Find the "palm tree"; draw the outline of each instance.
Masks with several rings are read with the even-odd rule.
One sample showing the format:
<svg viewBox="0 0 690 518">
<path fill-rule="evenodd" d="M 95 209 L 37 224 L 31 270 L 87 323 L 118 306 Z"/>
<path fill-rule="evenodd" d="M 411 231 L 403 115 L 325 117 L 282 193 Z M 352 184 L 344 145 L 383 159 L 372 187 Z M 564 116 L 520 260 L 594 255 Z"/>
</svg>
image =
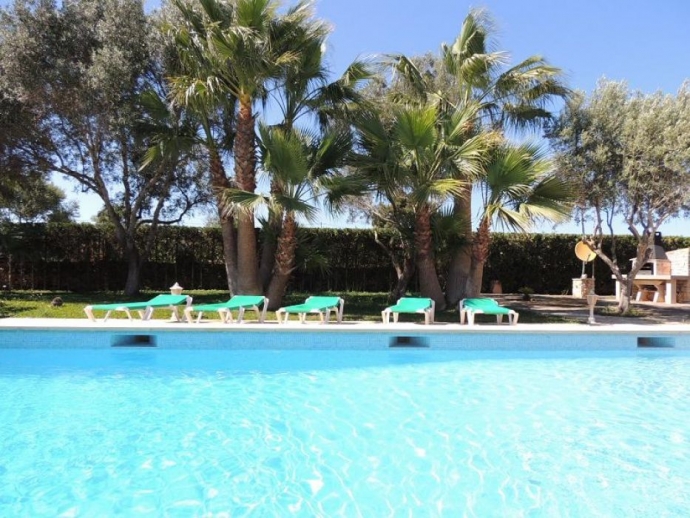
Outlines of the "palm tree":
<svg viewBox="0 0 690 518">
<path fill-rule="evenodd" d="M 164 127 L 161 135 L 162 139 L 151 153 L 169 153 L 181 145 L 193 145 L 204 149 L 208 159 L 211 191 L 215 194 L 216 207 L 220 223 L 227 281 L 230 293 L 238 293 L 237 239 L 234 214 L 223 209 L 221 194 L 223 190 L 234 186 L 234 179 L 227 176 L 222 156 L 233 148 L 235 133 L 235 115 L 237 99 L 229 90 L 221 73 L 223 66 L 209 47 L 213 27 L 228 27 L 231 21 L 224 9 L 209 9 L 213 16 L 192 8 L 190 3 L 179 0 L 172 0 L 178 11 L 174 20 L 169 20 L 162 25 L 162 29 L 170 38 L 170 44 L 174 54 L 168 74 L 169 97 L 173 105 L 186 112 L 188 118 L 198 121 L 196 132 L 192 135 L 184 135 L 186 142 L 177 139 L 171 139 Z"/>
<path fill-rule="evenodd" d="M 224 192 L 226 205 L 240 207 L 244 210 L 250 210 L 261 205 L 267 206 L 272 213 L 281 215 L 273 272 L 266 293 L 272 309 L 280 307 L 290 277 L 295 267 L 297 240 L 298 217 L 312 221 L 318 213 L 316 203 L 323 190 L 328 184 L 328 176 L 342 166 L 352 144 L 350 133 L 344 130 L 332 129 L 320 135 L 312 134 L 294 128 L 290 129 L 260 125 L 259 130 L 260 157 L 263 170 L 271 176 L 272 188 L 270 197 L 237 189 L 229 189 Z"/>
<path fill-rule="evenodd" d="M 450 114 L 470 104 L 476 105 L 477 117 L 466 129 L 467 136 L 491 133 L 499 140 L 507 127 L 518 129 L 536 127 L 549 118 L 548 103 L 557 98 L 568 96 L 569 90 L 562 84 L 561 71 L 538 56 L 533 56 L 511 67 L 507 67 L 508 57 L 506 53 L 491 50 L 494 45 L 492 41 L 493 28 L 490 20 L 484 11 L 472 10 L 464 21 L 459 35 L 451 45 L 443 45 L 439 57 L 430 55 L 414 58 L 398 55 L 389 57 L 389 64 L 396 72 L 391 84 L 385 86 L 383 95 L 394 104 L 401 102 L 415 104 L 436 103 L 441 111 Z M 448 227 L 454 229 L 446 238 L 453 248 L 446 278 L 446 299 L 451 305 L 464 296 L 472 263 L 472 196 L 474 179 L 466 176 L 464 187 L 452 195 L 453 213 L 459 224 Z M 380 102 L 382 93 L 374 95 Z"/>
<path fill-rule="evenodd" d="M 300 64 L 287 70 L 285 76 L 280 80 L 279 87 L 275 92 L 277 103 L 282 115 L 282 120 L 277 126 L 290 132 L 298 121 L 306 116 L 313 116 L 322 130 L 342 124 L 351 112 L 356 110 L 362 102 L 358 87 L 372 75 L 368 67 L 364 62 L 354 61 L 339 78 L 332 82 L 327 82 L 328 71 L 324 61 L 325 33 L 321 37 L 312 37 L 303 43 L 299 57 Z M 284 216 L 280 210 L 281 204 L 271 204 L 264 226 L 262 250 L 259 271 L 262 287 L 267 288 L 273 274 L 279 237 Z M 280 192 L 272 179 L 271 186 L 271 193 Z"/>
<path fill-rule="evenodd" d="M 211 102 L 205 108 L 218 107 L 212 103 L 222 98 L 236 99 L 237 109 L 234 120 L 235 130 L 233 145 L 234 171 L 234 182 L 239 190 L 253 193 L 256 188 L 256 174 L 255 105 L 266 100 L 272 86 L 301 64 L 301 50 L 309 47 L 309 42 L 323 39 L 328 30 L 325 24 L 313 18 L 313 11 L 307 3 L 300 2 L 283 13 L 278 13 L 279 3 L 273 0 L 235 0 L 229 3 L 216 0 L 199 0 L 200 11 L 195 10 L 185 0 L 173 0 L 187 25 L 179 32 L 177 41 L 199 65 L 187 60 L 186 64 L 193 72 L 179 82 L 178 91 L 184 92 L 185 100 L 200 94 Z M 256 233 L 253 209 L 236 210 L 237 228 L 237 293 L 261 293 L 262 287 L 259 278 Z M 219 176 L 214 185 L 220 193 L 233 185 Z M 235 213 L 224 206 L 221 210 L 227 220 Z"/>
<path fill-rule="evenodd" d="M 497 224 L 511 230 L 527 232 L 535 220 L 546 220 L 558 222 L 568 218 L 572 208 L 573 195 L 571 187 L 553 174 L 551 162 L 545 158 L 539 148 L 531 144 L 513 145 L 505 142 L 491 150 L 491 158 L 482 172 L 479 188 L 481 192 L 483 209 L 480 215 L 478 228 L 471 249 L 472 263 L 465 290 L 467 297 L 476 297 L 480 294 L 484 265 L 489 253 L 492 227 Z"/>
<path fill-rule="evenodd" d="M 541 56 L 532 56 L 511 67 L 506 68 L 508 57 L 505 52 L 491 51 L 494 31 L 492 23 L 484 10 L 471 10 L 463 23 L 460 33 L 451 46 L 443 45 L 441 51 L 442 70 L 454 79 L 455 90 L 447 93 L 450 103 L 463 103 L 471 99 L 479 103 L 483 126 L 502 132 L 506 127 L 521 128 L 538 127 L 553 116 L 546 107 L 556 99 L 569 97 L 570 91 L 563 83 L 561 70 L 548 64 Z M 458 248 L 451 261 L 447 278 L 447 300 L 453 304 L 468 294 L 463 292 L 473 269 L 474 273 L 479 265 L 472 265 L 472 189 L 469 185 L 454 201 L 454 211 L 458 218 L 464 222 L 462 234 L 467 245 Z"/>
<path fill-rule="evenodd" d="M 357 152 L 350 163 L 356 170 L 355 176 L 368 184 L 375 196 L 391 206 L 393 211 L 402 213 L 409 209 L 414 215 L 414 239 L 415 259 L 422 295 L 434 299 L 439 310 L 445 308 L 445 298 L 437 275 L 432 236 L 432 216 L 451 197 L 460 193 L 467 179 L 478 171 L 486 140 L 486 135 L 468 137 L 468 130 L 477 116 L 476 105 L 471 104 L 448 113 L 437 103 L 399 105 L 392 110 L 392 121 L 386 122 L 381 112 L 371 111 L 356 118 L 355 127 L 358 133 Z"/>
<path fill-rule="evenodd" d="M 254 192 L 256 188 L 256 155 L 254 102 L 266 98 L 268 85 L 283 76 L 286 72 L 299 66 L 301 49 L 309 47 L 309 42 L 323 39 L 327 31 L 326 25 L 313 19 L 311 7 L 302 1 L 282 15 L 277 14 L 278 3 L 268 0 L 238 0 L 234 12 L 234 22 L 228 31 L 221 31 L 214 36 L 214 46 L 220 56 L 228 62 L 227 79 L 231 92 L 238 98 L 237 133 L 234 149 L 235 175 L 238 188 L 247 192 Z M 253 211 L 239 211 L 238 220 L 238 244 L 239 288 L 240 292 L 260 293 L 263 287 L 260 282 Z"/>
</svg>

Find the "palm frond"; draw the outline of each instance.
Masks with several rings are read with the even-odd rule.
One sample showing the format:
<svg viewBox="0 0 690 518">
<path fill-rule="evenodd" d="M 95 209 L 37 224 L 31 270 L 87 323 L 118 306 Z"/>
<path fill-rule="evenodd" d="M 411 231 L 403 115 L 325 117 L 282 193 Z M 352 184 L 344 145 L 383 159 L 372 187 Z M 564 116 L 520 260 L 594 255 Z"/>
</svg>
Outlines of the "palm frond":
<svg viewBox="0 0 690 518">
<path fill-rule="evenodd" d="M 273 201 L 286 212 L 297 214 L 311 222 L 312 222 L 319 216 L 319 210 L 313 204 L 308 201 L 304 201 L 297 196 L 291 196 L 283 194 L 279 194 L 273 196 Z"/>
<path fill-rule="evenodd" d="M 352 197 L 360 197 L 365 195 L 371 193 L 371 187 L 369 177 L 364 174 L 355 172 L 354 174 L 342 175 L 338 175 L 322 178 L 320 181 L 321 190 L 325 191 L 324 202 L 325 206 L 330 212 L 337 213 L 341 211 L 344 204 Z"/>
<path fill-rule="evenodd" d="M 305 144 L 294 131 L 290 132 L 279 128 L 260 125 L 259 132 L 262 164 L 264 169 L 281 183 L 298 183 L 304 181 L 308 177 L 309 169 L 308 159 L 305 152 Z"/>
<path fill-rule="evenodd" d="M 222 209 L 225 214 L 253 213 L 257 209 L 270 203 L 269 199 L 261 194 L 232 188 L 228 188 L 223 190 L 220 195 Z"/>
<path fill-rule="evenodd" d="M 436 138 L 436 110 L 432 107 L 423 108 L 407 107 L 401 107 L 396 114 L 395 129 L 396 137 L 402 146 L 412 150 L 431 147 Z"/>
</svg>

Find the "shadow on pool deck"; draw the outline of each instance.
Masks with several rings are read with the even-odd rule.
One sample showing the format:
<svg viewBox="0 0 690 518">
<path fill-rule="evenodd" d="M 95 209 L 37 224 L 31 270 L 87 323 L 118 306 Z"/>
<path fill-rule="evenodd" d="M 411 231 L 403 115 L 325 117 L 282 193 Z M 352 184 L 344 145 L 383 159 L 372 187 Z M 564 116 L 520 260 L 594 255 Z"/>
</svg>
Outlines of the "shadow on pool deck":
<svg viewBox="0 0 690 518">
<path fill-rule="evenodd" d="M 631 302 L 635 316 L 629 317 L 621 317 L 613 315 L 601 314 L 601 310 L 608 309 L 613 310 L 617 304 L 614 296 L 601 296 L 595 307 L 595 318 L 597 323 L 606 324 L 637 324 L 641 325 L 660 324 L 690 324 L 690 303 L 669 305 L 660 303 L 644 302 Z M 532 295 L 532 300 L 528 302 L 521 300 L 521 295 L 486 295 L 496 298 L 500 303 L 518 311 L 530 311 L 541 314 L 562 317 L 573 322 L 581 322 L 586 323 L 589 313 L 586 300 L 573 298 L 572 296 L 552 295 Z"/>
</svg>

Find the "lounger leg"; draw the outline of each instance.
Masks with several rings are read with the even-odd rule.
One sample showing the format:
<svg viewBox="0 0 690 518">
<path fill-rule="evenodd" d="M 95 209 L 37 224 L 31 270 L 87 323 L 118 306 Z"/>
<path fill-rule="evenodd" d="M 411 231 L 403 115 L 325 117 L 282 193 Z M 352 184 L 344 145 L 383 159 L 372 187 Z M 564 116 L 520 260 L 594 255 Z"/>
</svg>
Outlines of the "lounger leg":
<svg viewBox="0 0 690 518">
<path fill-rule="evenodd" d="M 238 313 L 237 323 L 242 323 L 244 315 L 245 309 L 246 308 L 239 308 Z"/>
<path fill-rule="evenodd" d="M 474 326 L 474 319 L 475 317 L 474 312 L 468 312 L 467 315 L 468 325 L 472 326 L 473 324 Z"/>
<path fill-rule="evenodd" d="M 341 299 L 337 309 L 336 311 L 337 317 L 337 321 L 338 323 L 342 323 L 344 310 L 344 301 L 345 300 Z"/>
<path fill-rule="evenodd" d="M 105 315 L 104 318 L 103 322 L 105 323 L 108 319 L 111 313 L 111 310 L 108 310 Z"/>
<path fill-rule="evenodd" d="M 384 324 L 388 324 L 390 320 L 390 312 L 384 310 L 383 312 L 382 310 L 382 320 Z"/>
<path fill-rule="evenodd" d="M 425 311 L 424 313 L 425 319 L 425 325 L 429 325 L 430 323 L 430 313 Z"/>
<path fill-rule="evenodd" d="M 509 316 L 513 316 L 512 317 L 511 325 L 516 325 L 518 321 L 519 315 L 519 313 L 513 311 Z"/>
<path fill-rule="evenodd" d="M 187 322 L 191 323 L 195 321 L 194 320 L 191 308 L 185 308 L 184 311 L 186 318 Z M 198 323 L 201 318 L 201 312 L 199 312 L 199 315 L 196 321 Z"/>
<path fill-rule="evenodd" d="M 399 313 L 395 312 L 393 312 L 393 319 L 394 323 L 397 323 L 399 318 Z"/>
<path fill-rule="evenodd" d="M 84 309 L 84 311 L 88 319 L 92 321 L 95 321 L 95 318 L 93 314 L 93 310 L 92 306 L 86 306 Z"/>
<path fill-rule="evenodd" d="M 265 297 L 263 304 L 262 310 L 259 317 L 259 322 L 262 323 L 265 321 L 266 317 L 267 309 L 269 302 L 270 301 L 266 298 Z"/>
<path fill-rule="evenodd" d="M 497 316 L 497 323 L 500 324 L 502 323 L 503 316 L 504 315 L 500 314 L 498 315 Z"/>
<path fill-rule="evenodd" d="M 460 312 L 460 323 L 462 326 L 465 322 L 466 316 L 466 311 L 463 309 L 461 309 Z"/>
</svg>

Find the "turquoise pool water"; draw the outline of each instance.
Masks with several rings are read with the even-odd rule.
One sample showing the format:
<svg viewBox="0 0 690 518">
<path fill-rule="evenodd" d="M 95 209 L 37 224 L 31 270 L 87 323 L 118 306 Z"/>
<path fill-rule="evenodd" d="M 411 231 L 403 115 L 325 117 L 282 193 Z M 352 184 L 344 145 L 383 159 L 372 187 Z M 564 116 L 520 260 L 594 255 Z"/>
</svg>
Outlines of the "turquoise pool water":
<svg viewBox="0 0 690 518">
<path fill-rule="evenodd" d="M 411 350 L 371 351 L 198 351 L 139 349 L 70 350 L 0 350 L 0 516 L 345 516 L 349 517 L 418 516 L 684 516 L 690 507 L 690 356 L 687 352 L 664 350 L 589 353 L 499 352 Z"/>
</svg>

